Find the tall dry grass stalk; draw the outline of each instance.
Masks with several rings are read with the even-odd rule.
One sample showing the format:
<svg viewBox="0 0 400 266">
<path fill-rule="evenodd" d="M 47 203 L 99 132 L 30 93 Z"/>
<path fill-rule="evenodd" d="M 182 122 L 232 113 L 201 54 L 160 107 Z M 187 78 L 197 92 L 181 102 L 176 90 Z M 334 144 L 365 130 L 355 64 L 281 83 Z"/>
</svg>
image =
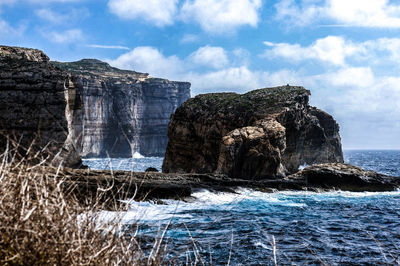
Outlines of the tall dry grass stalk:
<svg viewBox="0 0 400 266">
<path fill-rule="evenodd" d="M 149 256 L 140 249 L 140 245 L 133 236 L 128 238 L 118 233 L 121 225 L 118 217 L 99 226 L 99 210 L 103 206 L 101 193 L 89 204 L 82 205 L 76 193 L 71 193 L 71 187 L 66 186 L 64 180 L 58 176 L 60 169 L 53 171 L 46 171 L 46 167 L 42 167 L 31 163 L 29 157 L 22 160 L 15 160 L 12 149 L 7 149 L 0 157 L 0 265 L 122 265 L 158 265 L 163 263 L 162 249 L 159 248 Z"/>
</svg>

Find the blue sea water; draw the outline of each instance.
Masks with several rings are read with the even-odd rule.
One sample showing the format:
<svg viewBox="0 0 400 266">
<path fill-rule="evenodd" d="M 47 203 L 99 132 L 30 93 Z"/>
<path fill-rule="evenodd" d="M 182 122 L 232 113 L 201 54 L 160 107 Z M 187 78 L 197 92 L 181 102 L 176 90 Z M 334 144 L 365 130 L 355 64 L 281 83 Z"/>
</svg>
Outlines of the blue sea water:
<svg viewBox="0 0 400 266">
<path fill-rule="evenodd" d="M 131 209 L 123 215 L 123 221 L 128 231 L 151 242 L 156 234 L 161 235 L 164 228 L 168 227 L 165 238 L 170 256 L 184 265 L 187 261 L 218 265 L 273 265 L 275 260 L 280 265 L 324 264 L 329 265 L 355 265 L 400 264 L 400 191 L 374 193 L 370 192 L 359 193 L 336 191 L 323 193 L 286 191 L 273 193 L 265 193 L 248 189 L 239 189 L 234 193 L 217 193 L 204 190 L 195 192 L 192 199 L 185 202 L 181 201 L 167 200 L 162 205 L 150 202 L 136 202 L 131 204 Z M 400 177 L 400 151 L 345 151 L 345 161 L 361 167 Z M 162 158 L 139 158 L 126 161 L 119 159 L 112 160 L 114 169 L 129 167 L 134 163 L 133 169 L 144 169 L 150 166 L 161 168 Z M 94 168 L 110 168 L 105 159 L 85 161 Z"/>
</svg>

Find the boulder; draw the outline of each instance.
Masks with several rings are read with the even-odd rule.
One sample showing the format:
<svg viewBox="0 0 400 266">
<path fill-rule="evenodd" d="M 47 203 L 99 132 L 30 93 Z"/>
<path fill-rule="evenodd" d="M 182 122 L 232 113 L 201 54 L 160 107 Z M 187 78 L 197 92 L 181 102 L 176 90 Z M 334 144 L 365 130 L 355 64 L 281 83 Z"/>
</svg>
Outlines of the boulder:
<svg viewBox="0 0 400 266">
<path fill-rule="evenodd" d="M 343 162 L 343 156 L 338 124 L 329 114 L 309 105 L 309 91 L 302 87 L 286 85 L 278 87 L 255 90 L 242 95 L 234 93 L 216 93 L 199 95 L 187 101 L 172 115 L 168 130 L 169 141 L 163 164 L 163 172 L 170 173 L 215 173 L 226 174 L 231 177 L 253 179 L 276 178 L 286 174 L 296 173 L 300 165 L 331 162 Z"/>
</svg>

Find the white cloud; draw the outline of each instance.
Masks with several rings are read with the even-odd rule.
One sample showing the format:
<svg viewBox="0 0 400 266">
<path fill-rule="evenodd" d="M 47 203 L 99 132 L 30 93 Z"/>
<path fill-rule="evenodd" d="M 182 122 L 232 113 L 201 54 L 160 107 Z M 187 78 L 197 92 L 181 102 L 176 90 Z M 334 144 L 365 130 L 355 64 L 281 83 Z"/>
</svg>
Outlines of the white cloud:
<svg viewBox="0 0 400 266">
<path fill-rule="evenodd" d="M 203 74 L 199 73 L 190 73 L 184 76 L 184 78 L 192 83 L 192 90 L 194 94 L 210 92 L 223 91 L 231 92 L 232 91 L 242 93 L 254 88 L 259 88 L 259 79 L 256 73 L 254 73 L 246 67 L 231 67 L 213 72 L 208 72 Z"/>
<path fill-rule="evenodd" d="M 0 18 L 0 33 L 5 34 L 9 34 L 15 30 L 5 21 Z"/>
<path fill-rule="evenodd" d="M 1 0 L 0 3 L 0 5 L 5 5 L 9 4 L 9 5 L 13 4 L 18 0 Z"/>
<path fill-rule="evenodd" d="M 128 47 L 116 45 L 102 45 L 96 44 L 92 44 L 90 45 L 86 45 L 91 48 L 109 49 L 115 49 L 126 50 L 130 50 L 130 48 Z"/>
<path fill-rule="evenodd" d="M 78 41 L 85 39 L 84 38 L 82 31 L 79 29 L 72 29 L 61 32 L 53 31 L 50 32 L 42 31 L 41 32 L 41 33 L 44 37 L 53 42 L 58 43 L 72 43 Z"/>
<path fill-rule="evenodd" d="M 264 56 L 278 56 L 287 58 L 291 60 L 297 61 L 301 61 L 310 59 L 323 61 L 328 62 L 335 65 L 343 65 L 345 62 L 345 58 L 359 52 L 360 48 L 354 45 L 350 41 L 346 41 L 344 38 L 335 36 L 328 36 L 328 37 L 316 40 L 314 43 L 307 47 L 303 47 L 298 44 L 264 42 L 265 45 L 272 48 L 266 50 Z"/>
<path fill-rule="evenodd" d="M 112 65 L 124 69 L 129 69 L 141 72 L 146 72 L 153 76 L 160 77 L 169 78 L 173 79 L 178 77 L 183 70 L 183 62 L 176 56 L 165 57 L 159 50 L 153 47 L 143 46 L 145 47 L 137 47 L 131 51 L 120 56 L 114 60 L 107 60 Z"/>
<path fill-rule="evenodd" d="M 88 0 L 20 0 L 22 2 L 28 2 L 37 4 L 41 4 L 58 3 L 75 3 L 84 2 Z M 19 0 L 14 0 L 17 2 Z"/>
<path fill-rule="evenodd" d="M 9 39 L 23 35 L 26 29 L 26 27 L 27 26 L 23 25 L 18 26 L 18 28 L 11 26 L 8 22 L 4 20 L 0 17 L 0 40 L 4 40 L 3 38 L 4 36 L 6 40 Z"/>
<path fill-rule="evenodd" d="M 53 23 L 59 23 L 67 19 L 67 16 L 56 13 L 50 9 L 46 8 L 41 9 L 35 10 L 35 14 L 42 19 L 46 20 Z"/>
<path fill-rule="evenodd" d="M 78 21 L 89 16 L 89 11 L 86 9 L 82 8 L 78 9 L 74 8 L 67 9 L 62 12 L 57 12 L 49 8 L 43 8 L 35 10 L 36 17 L 37 16 L 42 19 L 50 22 L 54 24 L 59 24 L 68 23 L 70 24 Z"/>
<path fill-rule="evenodd" d="M 295 25 L 299 26 L 303 26 L 309 24 L 312 20 L 322 16 L 321 13 L 323 13 L 324 9 L 323 7 L 312 4 L 312 1 L 302 0 L 299 3 L 294 0 L 281 0 L 275 4 L 276 12 L 277 10 L 276 18 L 286 23 L 291 26 Z"/>
<path fill-rule="evenodd" d="M 342 66 L 357 62 L 371 65 L 392 64 L 400 60 L 400 38 L 384 38 L 362 42 L 354 42 L 339 36 L 329 36 L 317 40 L 308 46 L 301 46 L 300 44 L 278 43 L 274 43 L 267 41 L 263 43 L 268 47 L 262 55 L 263 56 L 271 59 L 275 57 L 281 57 L 286 59 L 290 62 L 297 62 L 311 60 L 315 60 L 324 63 L 328 63 L 335 66 Z"/>
<path fill-rule="evenodd" d="M 192 34 L 187 34 L 183 36 L 180 42 L 181 43 L 193 43 L 198 41 L 199 40 L 199 36 Z"/>
<path fill-rule="evenodd" d="M 119 17 L 126 20 L 135 19 L 142 19 L 155 25 L 160 27 L 173 24 L 174 20 L 177 10 L 177 6 L 178 0 L 145 0 L 147 1 L 139 0 L 109 0 L 108 5 L 110 11 Z"/>
<path fill-rule="evenodd" d="M 232 55 L 233 53 L 232 61 L 233 65 L 238 66 L 248 66 L 250 63 L 250 59 L 251 53 L 247 50 L 243 48 L 237 48 L 233 50 Z"/>
<path fill-rule="evenodd" d="M 146 46 L 137 47 L 131 51 L 120 56 L 114 60 L 108 60 L 109 63 L 114 66 L 125 69 L 130 69 L 141 72 L 145 72 L 158 77 L 163 77 L 173 79 L 182 79 L 187 74 L 195 69 L 207 67 L 217 69 L 223 68 L 229 64 L 227 53 L 223 48 L 208 46 L 201 47 L 185 58 L 181 59 L 174 55 L 168 56 L 163 55 L 157 48 Z"/>
<path fill-rule="evenodd" d="M 330 73 L 323 76 L 323 80 L 334 87 L 349 87 L 353 88 L 354 87 L 365 88 L 373 86 L 375 82 L 375 78 L 373 73 L 370 67 L 347 67 L 338 70 L 337 72 Z"/>
<path fill-rule="evenodd" d="M 182 20 L 185 22 L 194 22 L 199 24 L 203 30 L 213 33 L 223 33 L 235 31 L 238 28 L 246 25 L 256 27 L 259 21 L 259 10 L 262 5 L 262 0 L 187 0 L 180 6 L 180 0 L 147 0 L 145 3 L 141 0 L 109 0 L 108 5 L 110 11 L 119 17 L 126 20 L 141 19 L 160 27 L 171 25 L 177 20 Z M 183 43 L 197 41 L 197 36 L 188 34 L 180 41 Z"/>
<path fill-rule="evenodd" d="M 315 21 L 326 21 L 326 19 L 332 20 L 340 25 L 350 26 L 365 27 L 392 28 L 400 28 L 400 4 L 393 4 L 388 0 L 350 0 L 329 0 L 317 1 L 303 0 L 299 1 L 289 0 L 282 0 L 275 5 L 277 12 L 277 18 L 291 24 L 303 26 L 311 23 Z"/>
<path fill-rule="evenodd" d="M 52 3 L 74 3 L 85 2 L 88 0 L 0 0 L 0 6 L 3 5 L 11 5 L 15 4 L 19 2 L 24 3 L 24 2 L 26 3 L 42 5 L 46 5 Z"/>
<path fill-rule="evenodd" d="M 382 60 L 381 56 L 378 57 L 374 55 L 372 51 L 381 52 L 387 53 L 386 54 L 385 60 L 396 61 L 398 62 L 400 59 L 400 38 L 382 38 L 376 40 L 368 41 L 364 43 L 363 44 L 368 51 L 366 54 L 372 55 L 372 57 L 377 59 L 378 60 Z"/>
<path fill-rule="evenodd" d="M 181 9 L 181 16 L 184 21 L 189 22 L 195 22 L 199 24 L 203 30 L 213 33 L 223 33 L 227 31 L 230 32 L 235 30 L 241 26 L 248 25 L 253 27 L 257 26 L 259 19 L 259 10 L 262 4 L 262 0 L 237 0 L 233 1 L 229 0 L 186 0 Z"/>
<path fill-rule="evenodd" d="M 225 66 L 229 63 L 228 57 L 225 51 L 222 47 L 217 47 L 205 46 L 198 49 L 198 50 L 194 52 L 190 55 L 190 59 L 193 63 L 198 65 L 209 66 L 217 69 L 221 68 Z"/>
</svg>

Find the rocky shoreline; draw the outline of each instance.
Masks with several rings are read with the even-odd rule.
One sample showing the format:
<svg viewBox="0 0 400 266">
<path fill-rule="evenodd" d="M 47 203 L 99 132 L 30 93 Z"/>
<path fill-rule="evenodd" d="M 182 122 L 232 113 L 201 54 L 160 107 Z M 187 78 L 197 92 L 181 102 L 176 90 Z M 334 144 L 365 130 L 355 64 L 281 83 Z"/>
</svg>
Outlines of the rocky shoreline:
<svg viewBox="0 0 400 266">
<path fill-rule="evenodd" d="M 339 163 L 330 163 L 310 166 L 294 174 L 281 179 L 249 180 L 231 178 L 225 175 L 217 174 L 188 174 L 145 172 L 113 171 L 72 169 L 66 168 L 58 173 L 58 177 L 64 180 L 68 188 L 73 187 L 73 191 L 86 197 L 91 197 L 97 195 L 99 190 L 105 192 L 101 195 L 106 198 L 119 199 L 150 200 L 171 199 L 188 200 L 193 192 L 202 189 L 218 192 L 233 192 L 238 188 L 248 188 L 265 192 L 272 192 L 285 190 L 321 192 L 337 190 L 357 192 L 368 191 L 375 192 L 400 190 L 400 177 L 393 177 L 380 174 L 373 171 L 367 171 L 351 165 Z M 47 172 L 56 171 L 56 168 L 45 168 Z"/>
</svg>

